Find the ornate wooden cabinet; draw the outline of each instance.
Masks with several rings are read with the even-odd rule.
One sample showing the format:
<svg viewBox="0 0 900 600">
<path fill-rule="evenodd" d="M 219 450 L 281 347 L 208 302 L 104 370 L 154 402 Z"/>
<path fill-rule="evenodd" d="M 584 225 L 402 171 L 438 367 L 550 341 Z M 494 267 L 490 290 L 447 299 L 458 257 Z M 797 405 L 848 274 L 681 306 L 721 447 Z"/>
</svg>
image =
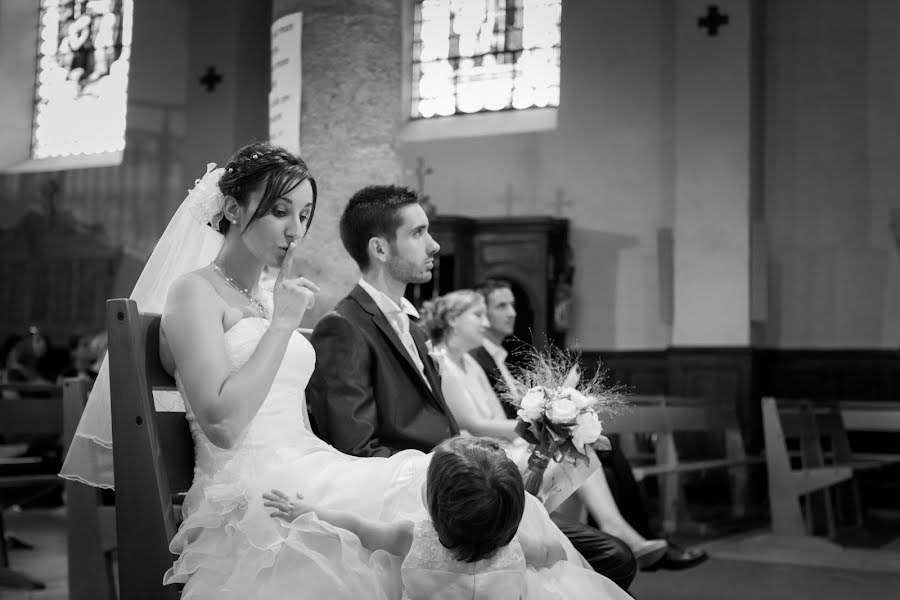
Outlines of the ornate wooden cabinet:
<svg viewBox="0 0 900 600">
<path fill-rule="evenodd" d="M 415 304 L 453 290 L 469 287 L 484 279 L 493 278 L 509 281 L 516 297 L 518 314 L 516 336 L 541 348 L 549 340 L 561 345 L 567 326 L 566 312 L 571 289 L 572 271 L 571 254 L 568 244 L 569 220 L 549 217 L 504 217 L 477 219 L 465 217 L 438 215 L 431 218 L 431 234 L 442 246 L 432 282 L 419 286 L 410 286 L 407 295 Z"/>
</svg>

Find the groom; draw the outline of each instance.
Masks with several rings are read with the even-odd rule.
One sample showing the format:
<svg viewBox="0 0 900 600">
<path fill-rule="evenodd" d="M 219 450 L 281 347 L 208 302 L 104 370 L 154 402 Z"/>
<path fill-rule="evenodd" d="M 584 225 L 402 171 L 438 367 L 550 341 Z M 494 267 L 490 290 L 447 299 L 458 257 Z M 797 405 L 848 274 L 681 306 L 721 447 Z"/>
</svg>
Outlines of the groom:
<svg viewBox="0 0 900 600">
<path fill-rule="evenodd" d="M 316 367 L 307 388 L 307 400 L 318 436 L 345 453 L 361 456 L 386 456 L 411 448 L 427 452 L 444 439 L 460 432 L 444 401 L 439 376 L 425 346 L 425 334 L 409 318 L 418 316 L 413 306 L 402 297 L 407 284 L 428 282 L 439 246 L 428 233 L 428 220 L 412 191 L 394 186 L 369 186 L 352 196 L 340 220 L 340 231 L 343 244 L 362 272 L 360 283 L 331 312 L 319 321 L 311 338 L 317 354 Z M 574 523 L 563 531 L 596 570 L 626 589 L 635 575 L 635 560 L 627 546 L 615 538 L 593 528 Z"/>
<path fill-rule="evenodd" d="M 360 268 L 362 276 L 356 287 L 317 323 L 311 339 L 317 355 L 315 370 L 307 388 L 307 402 L 318 435 L 342 452 L 358 456 L 389 456 L 407 448 L 428 452 L 445 439 L 459 434 L 459 429 L 443 398 L 439 376 L 426 346 L 427 336 L 410 318 L 418 319 L 418 312 L 403 296 L 408 283 L 423 283 L 431 280 L 434 261 L 440 247 L 428 232 L 428 220 L 414 192 L 395 186 L 369 186 L 357 192 L 350 200 L 340 220 L 340 233 L 344 247 Z"/>
</svg>

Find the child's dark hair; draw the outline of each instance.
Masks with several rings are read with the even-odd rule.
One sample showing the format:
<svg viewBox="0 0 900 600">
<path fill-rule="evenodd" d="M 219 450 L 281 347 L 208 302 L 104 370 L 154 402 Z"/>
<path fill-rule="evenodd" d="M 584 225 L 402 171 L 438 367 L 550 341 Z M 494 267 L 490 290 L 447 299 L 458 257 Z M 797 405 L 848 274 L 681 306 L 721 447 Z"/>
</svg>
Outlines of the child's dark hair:
<svg viewBox="0 0 900 600">
<path fill-rule="evenodd" d="M 312 205 L 306 225 L 308 230 L 313 221 L 317 198 L 317 186 L 305 162 L 285 149 L 267 142 L 254 142 L 238 150 L 227 163 L 218 185 L 223 195 L 232 197 L 242 206 L 248 206 L 250 192 L 262 188 L 263 193 L 259 203 L 247 224 L 247 228 L 257 219 L 267 214 L 278 199 L 288 194 L 304 181 L 309 181 L 312 191 Z M 224 235 L 231 225 L 228 219 L 223 216 L 217 228 Z"/>
<path fill-rule="evenodd" d="M 428 510 L 441 544 L 448 548 L 458 561 L 475 562 L 492 556 L 497 550 L 510 543 L 516 533 L 524 511 L 525 499 L 524 485 L 520 472 L 496 441 L 475 437 L 456 437 L 443 442 L 435 449 L 427 474 L 426 491 Z"/>
</svg>

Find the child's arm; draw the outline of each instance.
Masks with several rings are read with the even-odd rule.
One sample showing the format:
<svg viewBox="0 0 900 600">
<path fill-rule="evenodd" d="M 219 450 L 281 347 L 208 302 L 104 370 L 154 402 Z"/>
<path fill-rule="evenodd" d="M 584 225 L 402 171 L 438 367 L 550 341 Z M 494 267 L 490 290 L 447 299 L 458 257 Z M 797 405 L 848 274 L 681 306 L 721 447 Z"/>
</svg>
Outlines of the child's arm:
<svg viewBox="0 0 900 600">
<path fill-rule="evenodd" d="M 536 568 L 544 568 L 552 566 L 558 561 L 566 559 L 566 554 L 561 544 L 555 540 L 536 540 L 528 536 L 522 536 L 519 540 L 524 556 L 527 565 Z"/>
<path fill-rule="evenodd" d="M 314 512 L 319 519 L 339 528 L 345 529 L 356 534 L 363 546 L 371 551 L 381 549 L 397 556 L 405 556 L 411 547 L 413 535 L 413 523 L 407 520 L 389 523 L 383 523 L 363 518 L 353 513 L 322 508 L 315 508 L 302 501 L 302 497 L 298 494 L 296 500 L 291 500 L 285 493 L 273 489 L 271 493 L 263 494 L 264 506 L 275 509 L 271 516 L 290 522 L 305 513 Z"/>
</svg>

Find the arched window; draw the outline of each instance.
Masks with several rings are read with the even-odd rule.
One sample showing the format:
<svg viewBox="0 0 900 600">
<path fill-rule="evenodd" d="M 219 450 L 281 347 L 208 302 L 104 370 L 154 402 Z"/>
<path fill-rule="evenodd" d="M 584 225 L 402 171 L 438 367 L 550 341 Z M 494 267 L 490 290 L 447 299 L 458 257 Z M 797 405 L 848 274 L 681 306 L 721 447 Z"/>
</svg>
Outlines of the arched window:
<svg viewBox="0 0 900 600">
<path fill-rule="evenodd" d="M 122 151 L 125 143 L 127 88 L 131 43 L 132 0 L 41 0 L 37 75 L 31 159 L 40 159 Z"/>
<path fill-rule="evenodd" d="M 561 0 L 414 0 L 412 64 L 411 119 L 424 119 L 439 116 L 558 106 L 560 77 L 560 28 Z"/>
</svg>

